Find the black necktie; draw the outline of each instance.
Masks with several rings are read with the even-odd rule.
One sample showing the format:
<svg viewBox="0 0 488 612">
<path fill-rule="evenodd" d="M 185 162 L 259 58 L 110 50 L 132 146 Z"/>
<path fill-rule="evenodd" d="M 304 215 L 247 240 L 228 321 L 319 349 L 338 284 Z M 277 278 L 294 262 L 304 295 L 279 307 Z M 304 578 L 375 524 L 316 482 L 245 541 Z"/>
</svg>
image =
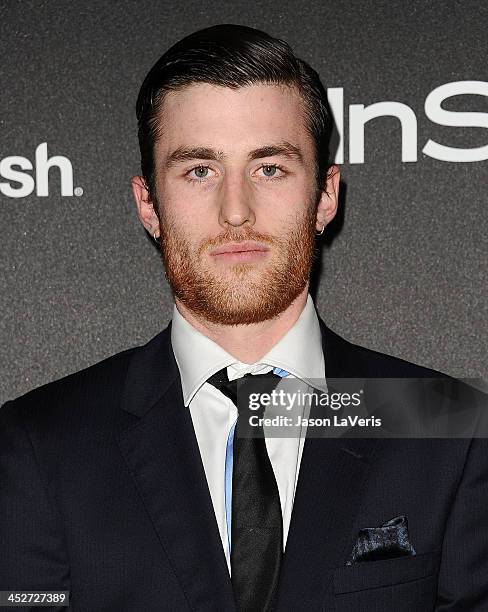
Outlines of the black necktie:
<svg viewBox="0 0 488 612">
<path fill-rule="evenodd" d="M 267 451 L 262 427 L 249 427 L 249 415 L 254 414 L 262 416 L 259 412 L 247 410 L 245 399 L 250 392 L 269 393 L 276 387 L 281 377 L 271 372 L 257 375 L 247 374 L 241 378 L 229 382 L 225 367 L 206 381 L 228 396 L 237 407 L 239 412 L 234 434 L 233 453 L 231 545 L 231 576 L 237 612 L 268 612 L 273 610 L 276 600 L 279 575 L 283 554 L 283 526 L 279 492 L 271 463 Z M 262 437 L 247 437 L 250 431 Z M 237 401 L 237 387 L 239 383 L 239 401 Z"/>
</svg>

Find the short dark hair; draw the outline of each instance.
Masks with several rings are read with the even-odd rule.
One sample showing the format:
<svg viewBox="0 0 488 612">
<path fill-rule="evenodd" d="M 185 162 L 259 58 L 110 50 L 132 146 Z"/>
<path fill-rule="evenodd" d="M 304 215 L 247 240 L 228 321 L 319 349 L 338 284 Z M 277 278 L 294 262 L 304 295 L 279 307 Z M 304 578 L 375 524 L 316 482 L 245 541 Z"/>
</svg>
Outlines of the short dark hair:
<svg viewBox="0 0 488 612">
<path fill-rule="evenodd" d="M 152 201 L 156 202 L 155 183 L 154 146 L 161 133 L 161 120 L 160 113 L 166 92 L 175 91 L 195 83 L 206 83 L 235 89 L 246 86 L 261 83 L 294 86 L 305 102 L 305 116 L 308 128 L 315 144 L 316 158 L 315 172 L 318 190 L 322 190 L 329 167 L 329 141 L 333 124 L 326 93 L 318 75 L 306 62 L 296 57 L 288 44 L 261 31 L 243 25 L 221 24 L 200 30 L 182 39 L 165 52 L 145 77 L 137 99 L 136 110 L 142 174 Z"/>
</svg>

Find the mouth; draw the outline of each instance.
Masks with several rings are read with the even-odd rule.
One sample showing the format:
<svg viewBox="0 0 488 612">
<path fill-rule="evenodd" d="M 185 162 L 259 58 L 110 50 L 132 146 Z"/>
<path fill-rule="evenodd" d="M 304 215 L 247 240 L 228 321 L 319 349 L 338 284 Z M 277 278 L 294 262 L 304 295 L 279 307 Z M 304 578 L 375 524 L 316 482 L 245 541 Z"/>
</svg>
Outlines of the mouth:
<svg viewBox="0 0 488 612">
<path fill-rule="evenodd" d="M 261 243 L 253 241 L 246 241 L 239 243 L 229 243 L 219 247 L 211 251 L 210 254 L 216 261 L 231 262 L 242 262 L 257 261 L 266 257 L 270 249 L 265 245 Z"/>
</svg>

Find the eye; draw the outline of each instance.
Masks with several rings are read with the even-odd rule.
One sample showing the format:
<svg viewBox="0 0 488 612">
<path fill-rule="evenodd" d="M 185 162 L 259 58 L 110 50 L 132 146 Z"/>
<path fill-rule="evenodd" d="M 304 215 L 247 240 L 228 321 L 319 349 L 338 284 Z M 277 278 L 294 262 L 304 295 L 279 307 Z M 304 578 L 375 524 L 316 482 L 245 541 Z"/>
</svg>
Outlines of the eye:
<svg viewBox="0 0 488 612">
<path fill-rule="evenodd" d="M 268 179 L 277 179 L 282 178 L 286 175 L 282 167 L 276 164 L 263 164 L 258 170 L 262 171 L 262 177 Z"/>
<path fill-rule="evenodd" d="M 203 182 L 211 177 L 210 172 L 214 172 L 209 166 L 201 165 L 195 167 L 188 171 L 185 175 L 189 181 L 198 182 Z"/>
</svg>

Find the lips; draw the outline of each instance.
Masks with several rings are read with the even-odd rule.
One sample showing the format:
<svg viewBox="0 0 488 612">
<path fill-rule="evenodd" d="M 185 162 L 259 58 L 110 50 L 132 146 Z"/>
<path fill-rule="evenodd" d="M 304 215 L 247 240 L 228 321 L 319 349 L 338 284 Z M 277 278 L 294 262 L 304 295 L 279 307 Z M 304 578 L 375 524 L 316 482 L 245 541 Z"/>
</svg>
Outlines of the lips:
<svg viewBox="0 0 488 612">
<path fill-rule="evenodd" d="M 260 260 L 267 258 L 270 249 L 265 245 L 261 243 L 253 241 L 244 241 L 246 242 L 234 243 L 228 243 L 217 248 L 210 252 L 210 254 L 216 262 L 219 262 L 227 264 L 248 263 L 256 263 Z"/>
<path fill-rule="evenodd" d="M 217 248 L 210 252 L 211 255 L 221 255 L 243 253 L 249 253 L 256 252 L 256 253 L 269 251 L 267 247 L 261 243 L 251 241 L 247 241 L 239 243 L 230 243 Z"/>
</svg>

